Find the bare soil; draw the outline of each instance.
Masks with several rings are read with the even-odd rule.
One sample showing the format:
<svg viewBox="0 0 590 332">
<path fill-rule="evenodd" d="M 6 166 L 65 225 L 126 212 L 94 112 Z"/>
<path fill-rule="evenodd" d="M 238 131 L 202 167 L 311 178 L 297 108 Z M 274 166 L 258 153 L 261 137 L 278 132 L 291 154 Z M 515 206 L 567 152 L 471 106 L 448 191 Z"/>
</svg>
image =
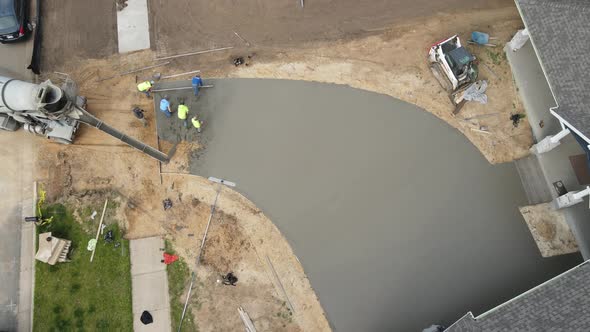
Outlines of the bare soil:
<svg viewBox="0 0 590 332">
<path fill-rule="evenodd" d="M 304 42 L 328 40 L 337 40 L 354 37 L 392 25 L 406 22 L 438 12 L 458 12 L 514 6 L 512 0 L 451 0 L 441 1 L 419 0 L 303 0 L 305 6 L 301 8 L 300 0 L 284 0 L 272 1 L 256 0 L 238 1 L 220 0 L 216 1 L 196 0 L 179 0 L 172 2 L 161 0 L 150 0 L 149 5 L 151 16 L 150 28 L 154 49 L 158 55 L 166 55 L 225 46 L 235 46 L 244 45 L 243 39 L 255 47 L 297 47 Z M 448 22 L 451 26 L 457 22 Z"/>
<path fill-rule="evenodd" d="M 563 211 L 553 209 L 550 202 L 540 204 L 521 207 L 519 209 L 543 257 L 548 257 L 576 252 L 579 250 L 573 234 L 564 216 Z"/>
</svg>

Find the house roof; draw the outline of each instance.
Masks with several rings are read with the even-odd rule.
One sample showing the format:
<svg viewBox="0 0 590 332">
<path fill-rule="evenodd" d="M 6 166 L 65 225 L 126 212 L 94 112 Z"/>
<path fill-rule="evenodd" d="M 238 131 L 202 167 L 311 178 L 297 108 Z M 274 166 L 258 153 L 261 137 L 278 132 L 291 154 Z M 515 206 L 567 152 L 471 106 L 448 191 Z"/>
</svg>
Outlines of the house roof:
<svg viewBox="0 0 590 332">
<path fill-rule="evenodd" d="M 570 270 L 475 318 L 470 312 L 448 328 L 444 332 L 531 331 L 587 331 L 590 324 L 590 261 L 586 261 Z"/>
<path fill-rule="evenodd" d="M 584 136 L 586 140 L 590 139 L 590 69 L 590 30 L 589 26 L 590 18 L 590 1 L 586 0 L 515 0 L 545 74 L 557 103 L 558 107 L 554 110 L 557 115 L 572 126 Z"/>
</svg>

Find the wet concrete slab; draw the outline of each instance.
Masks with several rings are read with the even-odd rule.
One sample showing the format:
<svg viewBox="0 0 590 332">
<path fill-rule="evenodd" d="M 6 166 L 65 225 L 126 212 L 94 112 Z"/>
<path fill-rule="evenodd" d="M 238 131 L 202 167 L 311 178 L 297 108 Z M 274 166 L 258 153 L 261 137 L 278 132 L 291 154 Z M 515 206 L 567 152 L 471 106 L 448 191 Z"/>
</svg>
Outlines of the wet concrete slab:
<svg viewBox="0 0 590 332">
<path fill-rule="evenodd" d="M 283 233 L 299 258 L 333 327 L 338 331 L 416 331 L 435 323 L 449 324 L 470 310 L 477 315 L 568 269 L 581 261 L 577 254 L 554 258 L 542 258 L 517 208 L 527 203 L 515 166 L 511 164 L 491 166 L 466 138 L 445 123 L 419 108 L 390 97 L 342 86 L 298 81 L 239 79 L 208 80 L 216 86 L 204 91 L 197 100 L 190 96 L 190 89 L 168 94 L 173 98 L 188 98 L 190 108 L 206 121 L 201 136 L 182 128 L 180 120 L 157 113 L 159 137 L 169 140 L 200 138 L 206 148 L 191 158 L 191 173 L 224 178 L 238 183 L 236 188 L 264 211 Z M 188 82 L 176 82 L 177 86 L 191 86 Z"/>
</svg>

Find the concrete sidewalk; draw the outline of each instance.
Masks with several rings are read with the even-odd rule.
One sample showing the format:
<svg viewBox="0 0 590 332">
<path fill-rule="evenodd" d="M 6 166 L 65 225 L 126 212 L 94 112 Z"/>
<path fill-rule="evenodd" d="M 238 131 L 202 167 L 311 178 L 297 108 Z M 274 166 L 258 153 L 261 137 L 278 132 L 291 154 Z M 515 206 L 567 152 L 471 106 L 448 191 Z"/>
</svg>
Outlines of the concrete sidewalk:
<svg viewBox="0 0 590 332">
<path fill-rule="evenodd" d="M 164 240 L 160 237 L 152 237 L 136 240 L 131 240 L 130 244 L 132 288 L 133 327 L 136 332 L 142 332 L 155 331 L 162 332 L 171 331 L 170 306 L 166 265 L 161 262 L 163 251 L 159 250 L 164 247 Z M 141 314 L 145 310 L 149 311 L 153 317 L 153 323 L 145 326 L 140 320 Z"/>
<path fill-rule="evenodd" d="M 150 48 L 150 35 L 147 0 L 127 0 L 127 7 L 117 12 L 118 49 L 120 54 Z"/>
</svg>

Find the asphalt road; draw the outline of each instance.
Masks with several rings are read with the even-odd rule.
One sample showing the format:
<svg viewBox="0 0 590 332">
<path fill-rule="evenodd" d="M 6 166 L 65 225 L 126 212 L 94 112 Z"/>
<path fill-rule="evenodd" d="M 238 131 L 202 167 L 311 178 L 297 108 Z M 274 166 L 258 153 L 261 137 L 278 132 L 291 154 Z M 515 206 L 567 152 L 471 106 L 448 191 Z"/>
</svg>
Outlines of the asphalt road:
<svg viewBox="0 0 590 332">
<path fill-rule="evenodd" d="M 31 144 L 33 136 L 23 132 L 11 133 L 0 130 L 0 155 L 2 159 L 0 166 L 0 219 L 0 331 L 15 331 L 17 327 L 17 317 L 19 288 L 20 254 L 21 247 L 22 195 L 24 185 L 31 186 L 31 175 L 30 163 L 26 163 L 24 158 L 32 158 L 32 156 L 26 156 L 27 144 Z M 31 79 L 31 73 L 26 68 L 30 61 L 30 49 L 32 42 L 5 45 L 0 44 L 0 75 L 5 75 L 21 79 Z"/>
</svg>

